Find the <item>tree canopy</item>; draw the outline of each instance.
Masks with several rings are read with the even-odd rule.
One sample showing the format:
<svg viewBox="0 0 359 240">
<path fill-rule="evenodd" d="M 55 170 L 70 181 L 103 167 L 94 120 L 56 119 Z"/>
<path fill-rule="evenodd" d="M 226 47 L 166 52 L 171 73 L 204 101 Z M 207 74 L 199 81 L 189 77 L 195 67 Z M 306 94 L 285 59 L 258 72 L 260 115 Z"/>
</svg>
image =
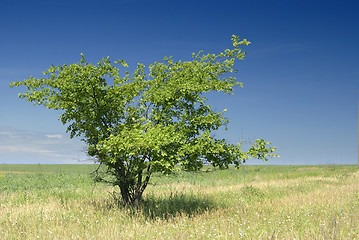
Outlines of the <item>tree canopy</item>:
<svg viewBox="0 0 359 240">
<path fill-rule="evenodd" d="M 205 162 L 220 168 L 225 168 L 232 164 L 238 166 L 244 161 L 251 157 L 267 160 L 273 153 L 275 149 L 262 139 L 257 140 L 248 151 L 243 151 L 240 144 L 227 143 L 224 139 L 215 139 L 210 133 L 229 123 L 223 115 L 226 110 L 216 113 L 207 102 L 206 93 L 214 91 L 232 94 L 235 88 L 243 85 L 232 76 L 237 72 L 234 68 L 235 61 L 244 59 L 245 53 L 238 47 L 250 44 L 246 39 L 241 40 L 236 36 L 232 36 L 233 47 L 218 54 L 193 54 L 191 61 L 174 61 L 172 57 L 165 57 L 162 62 L 155 62 L 147 68 L 139 63 L 133 73 L 122 71 L 115 65 L 125 68 L 129 65 L 123 60 L 111 62 L 107 56 L 95 65 L 87 63 L 83 54 L 79 63 L 60 66 L 51 66 L 44 74 L 44 78 L 31 77 L 21 82 L 13 82 L 11 86 L 24 86 L 28 89 L 18 97 L 50 109 L 61 110 L 60 120 L 66 125 L 71 137 L 79 137 L 86 143 L 88 155 L 94 157 L 96 161 L 106 167 L 106 175 L 97 176 L 97 180 L 108 182 L 120 188 L 123 203 L 138 204 L 153 172 L 172 173 L 178 165 L 187 170 L 199 170 Z"/>
</svg>

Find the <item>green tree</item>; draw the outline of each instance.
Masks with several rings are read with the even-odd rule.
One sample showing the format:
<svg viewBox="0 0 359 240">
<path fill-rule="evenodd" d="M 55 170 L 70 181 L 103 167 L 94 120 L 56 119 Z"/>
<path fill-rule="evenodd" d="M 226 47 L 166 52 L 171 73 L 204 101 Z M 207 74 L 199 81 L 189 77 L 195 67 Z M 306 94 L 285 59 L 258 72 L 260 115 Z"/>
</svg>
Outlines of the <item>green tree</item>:
<svg viewBox="0 0 359 240">
<path fill-rule="evenodd" d="M 231 164 L 238 166 L 250 157 L 267 160 L 267 157 L 274 156 L 273 152 L 276 148 L 268 147 L 268 143 L 260 139 L 247 151 L 243 151 L 240 144 L 236 145 L 228 143 L 223 139 L 215 139 L 210 133 L 229 122 L 223 116 L 224 111 L 215 113 L 206 102 L 205 93 L 216 91 L 232 94 L 235 86 L 242 86 L 232 75 L 235 60 L 242 60 L 246 54 L 238 47 L 250 44 L 246 39 L 241 40 L 236 36 L 232 36 L 233 49 L 228 49 L 218 54 L 193 54 L 191 61 L 175 61 L 170 57 L 150 65 L 146 73 L 144 64 L 139 64 L 132 74 L 126 71 L 120 74 L 120 69 L 112 65 L 108 57 L 103 59 L 96 65 L 88 64 L 83 55 L 79 63 L 60 66 L 52 66 L 43 74 L 48 77 L 38 79 L 31 77 L 21 82 L 13 82 L 10 86 L 26 86 L 28 91 L 19 94 L 19 97 L 50 109 L 61 110 L 60 120 L 66 125 L 71 137 L 79 137 L 86 143 L 88 155 L 106 168 L 105 175 L 97 176 L 97 180 L 107 182 L 119 187 L 123 204 L 138 205 L 143 193 L 149 182 L 151 175 L 156 172 L 169 173 L 173 172 L 177 165 L 188 170 L 199 170 L 206 161 L 215 167 L 224 168 Z M 129 67 L 124 60 L 113 62 L 123 67 Z"/>
</svg>

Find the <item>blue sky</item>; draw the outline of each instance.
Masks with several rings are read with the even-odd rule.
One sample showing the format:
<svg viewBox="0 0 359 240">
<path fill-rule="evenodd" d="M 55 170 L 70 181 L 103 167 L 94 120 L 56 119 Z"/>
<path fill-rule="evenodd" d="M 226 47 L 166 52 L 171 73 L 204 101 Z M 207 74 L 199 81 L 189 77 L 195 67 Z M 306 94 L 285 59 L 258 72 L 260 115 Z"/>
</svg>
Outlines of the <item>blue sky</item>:
<svg viewBox="0 0 359 240">
<path fill-rule="evenodd" d="M 252 140 L 263 138 L 277 146 L 280 158 L 270 160 L 269 164 L 356 164 L 358 151 L 359 51 L 359 2 L 346 0 L 338 1 L 245 1 L 237 0 L 201 1 L 108 0 L 100 1 L 71 0 L 57 1 L 43 0 L 37 1 L 1 0 L 0 8 L 0 163 L 83 163 L 86 159 L 81 141 L 71 140 L 65 132 L 66 128 L 58 120 L 58 112 L 35 106 L 17 98 L 17 94 L 23 89 L 8 87 L 12 81 L 21 81 L 30 76 L 39 77 L 52 64 L 68 64 L 80 61 L 80 53 L 84 53 L 89 62 L 96 63 L 103 57 L 109 56 L 113 60 L 123 59 L 133 66 L 140 62 L 148 65 L 155 61 L 160 61 L 165 56 L 173 56 L 177 60 L 189 60 L 193 51 L 217 52 L 231 47 L 230 37 L 233 33 L 252 42 L 246 49 L 248 57 L 240 64 L 237 79 L 245 84 L 243 89 L 237 89 L 233 96 L 211 94 L 210 104 L 219 111 L 227 107 L 226 117 L 230 118 L 229 131 L 219 131 L 216 135 L 234 143 L 241 139 Z M 263 163 L 252 160 L 253 164 Z"/>
</svg>

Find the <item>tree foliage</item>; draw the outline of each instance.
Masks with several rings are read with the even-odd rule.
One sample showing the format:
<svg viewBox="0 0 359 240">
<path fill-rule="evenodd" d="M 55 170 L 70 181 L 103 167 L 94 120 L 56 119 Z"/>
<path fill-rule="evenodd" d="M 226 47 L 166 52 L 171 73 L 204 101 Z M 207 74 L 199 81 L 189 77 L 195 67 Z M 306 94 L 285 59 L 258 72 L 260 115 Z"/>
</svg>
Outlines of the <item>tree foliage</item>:
<svg viewBox="0 0 359 240">
<path fill-rule="evenodd" d="M 236 145 L 228 143 L 223 139 L 215 139 L 210 132 L 217 130 L 228 122 L 222 114 L 226 111 L 216 112 L 206 102 L 205 93 L 214 91 L 232 94 L 235 87 L 242 86 L 231 73 L 236 72 L 233 68 L 236 60 L 242 60 L 246 54 L 238 47 L 250 44 L 247 40 L 241 40 L 236 36 L 232 36 L 233 48 L 217 54 L 193 54 L 191 61 L 174 61 L 172 57 L 163 59 L 163 62 L 155 62 L 146 70 L 144 64 L 139 64 L 132 74 L 126 71 L 122 73 L 119 68 L 115 67 L 107 56 L 95 65 L 86 62 L 83 54 L 79 63 L 60 66 L 51 66 L 44 74 L 44 78 L 31 77 L 21 82 L 13 82 L 11 86 L 24 86 L 28 89 L 18 97 L 50 109 L 61 110 L 60 120 L 66 125 L 71 137 L 80 137 L 87 145 L 87 154 L 106 167 L 106 175 L 98 176 L 98 180 L 109 182 L 120 188 L 123 203 L 138 204 L 152 174 L 156 172 L 172 173 L 178 165 L 187 170 L 199 170 L 206 161 L 216 167 L 225 168 L 232 164 L 238 166 L 250 157 L 254 157 L 265 160 L 273 155 L 274 148 L 268 147 L 269 143 L 259 140 L 247 151 L 243 151 L 240 144 Z M 123 68 L 129 67 L 124 60 L 113 62 Z"/>
</svg>

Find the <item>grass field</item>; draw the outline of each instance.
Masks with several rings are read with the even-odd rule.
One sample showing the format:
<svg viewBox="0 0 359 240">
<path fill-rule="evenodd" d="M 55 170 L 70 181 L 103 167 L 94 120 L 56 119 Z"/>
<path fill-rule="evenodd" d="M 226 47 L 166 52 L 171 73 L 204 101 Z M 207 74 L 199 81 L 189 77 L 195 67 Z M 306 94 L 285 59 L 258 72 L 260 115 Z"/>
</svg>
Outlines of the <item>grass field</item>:
<svg viewBox="0 0 359 240">
<path fill-rule="evenodd" d="M 115 189 L 101 184 L 94 184 L 89 173 L 95 169 L 96 165 L 0 165 L 0 239 L 186 239 L 359 239 L 359 166 L 243 166 L 239 169 L 215 170 L 209 167 L 198 173 L 178 172 L 169 176 L 156 175 L 152 180 L 152 184 L 146 189 L 143 203 L 139 209 L 120 208 L 116 205 L 110 193 Z"/>
</svg>

